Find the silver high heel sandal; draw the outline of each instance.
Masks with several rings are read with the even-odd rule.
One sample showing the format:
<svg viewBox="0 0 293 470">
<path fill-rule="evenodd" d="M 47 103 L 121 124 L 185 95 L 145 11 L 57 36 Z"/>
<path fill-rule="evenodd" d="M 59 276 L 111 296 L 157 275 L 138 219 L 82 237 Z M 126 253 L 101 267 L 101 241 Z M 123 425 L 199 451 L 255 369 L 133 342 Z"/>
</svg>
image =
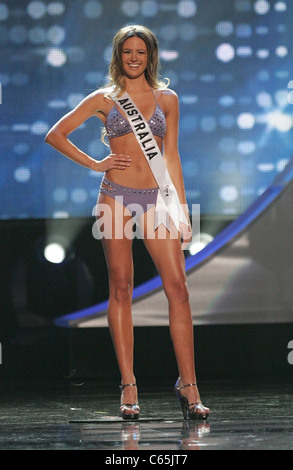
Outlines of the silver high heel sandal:
<svg viewBox="0 0 293 470">
<path fill-rule="evenodd" d="M 121 415 L 124 420 L 135 420 L 139 419 L 140 408 L 138 404 L 134 403 L 135 404 L 121 404 L 120 409 Z M 119 386 L 121 394 L 124 389 L 125 388 L 129 386 L 133 386 L 137 387 L 135 383 L 129 383 L 131 384 L 127 384 L 121 385 Z"/>
<path fill-rule="evenodd" d="M 201 402 L 189 403 L 187 398 L 180 394 L 180 390 L 192 386 L 197 386 L 196 383 L 187 384 L 182 386 L 180 384 L 180 379 L 179 377 L 176 383 L 174 391 L 179 401 L 181 406 L 184 419 L 197 420 L 206 420 L 209 415 L 209 409 L 203 406 Z"/>
</svg>

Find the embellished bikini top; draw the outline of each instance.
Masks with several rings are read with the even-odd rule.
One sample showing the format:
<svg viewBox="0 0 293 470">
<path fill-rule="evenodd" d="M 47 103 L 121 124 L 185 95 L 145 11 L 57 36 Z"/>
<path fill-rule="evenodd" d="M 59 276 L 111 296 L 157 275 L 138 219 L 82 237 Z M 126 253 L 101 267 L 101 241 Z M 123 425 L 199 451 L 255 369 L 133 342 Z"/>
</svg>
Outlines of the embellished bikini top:
<svg viewBox="0 0 293 470">
<path fill-rule="evenodd" d="M 115 104 L 110 111 L 107 117 L 105 125 L 106 131 L 109 139 L 122 136 L 132 132 L 132 129 L 130 124 L 126 117 L 123 116 L 118 107 Z M 149 119 L 148 124 L 151 130 L 154 135 L 159 137 L 164 138 L 166 131 L 166 120 L 163 111 L 156 100 L 157 104 L 154 112 L 151 118 Z"/>
</svg>

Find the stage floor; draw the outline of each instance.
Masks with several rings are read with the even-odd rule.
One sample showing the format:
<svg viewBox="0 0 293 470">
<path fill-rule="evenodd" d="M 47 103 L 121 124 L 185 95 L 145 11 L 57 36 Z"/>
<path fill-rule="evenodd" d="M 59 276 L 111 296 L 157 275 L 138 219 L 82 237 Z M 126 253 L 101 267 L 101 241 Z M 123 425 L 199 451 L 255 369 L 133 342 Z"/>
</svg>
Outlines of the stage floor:
<svg viewBox="0 0 293 470">
<path fill-rule="evenodd" d="M 97 381 L 53 381 L 2 380 L 1 386 L 0 450 L 104 450 L 100 455 L 103 460 L 119 458 L 127 453 L 120 451 L 146 451 L 155 458 L 165 451 L 181 456 L 192 450 L 293 450 L 293 413 L 292 384 L 259 384 L 243 385 L 232 383 L 205 383 L 200 386 L 203 402 L 212 410 L 208 422 L 196 422 L 184 421 L 171 385 L 141 385 L 139 389 L 139 399 L 141 407 L 141 419 L 136 422 L 124 422 L 119 416 L 119 391 L 117 385 L 101 383 Z M 146 454 L 141 453 L 141 458 Z"/>
</svg>

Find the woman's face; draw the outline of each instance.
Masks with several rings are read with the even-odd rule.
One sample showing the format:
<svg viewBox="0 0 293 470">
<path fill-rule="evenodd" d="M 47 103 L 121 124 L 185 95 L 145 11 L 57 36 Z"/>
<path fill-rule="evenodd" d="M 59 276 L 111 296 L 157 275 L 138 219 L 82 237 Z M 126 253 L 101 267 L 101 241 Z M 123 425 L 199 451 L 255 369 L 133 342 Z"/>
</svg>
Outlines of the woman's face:
<svg viewBox="0 0 293 470">
<path fill-rule="evenodd" d="M 147 67 L 148 56 L 147 52 L 147 48 L 145 43 L 140 37 L 134 36 L 127 39 L 124 43 L 122 49 L 122 64 L 124 73 L 128 78 L 133 79 L 138 78 L 143 75 Z"/>
</svg>

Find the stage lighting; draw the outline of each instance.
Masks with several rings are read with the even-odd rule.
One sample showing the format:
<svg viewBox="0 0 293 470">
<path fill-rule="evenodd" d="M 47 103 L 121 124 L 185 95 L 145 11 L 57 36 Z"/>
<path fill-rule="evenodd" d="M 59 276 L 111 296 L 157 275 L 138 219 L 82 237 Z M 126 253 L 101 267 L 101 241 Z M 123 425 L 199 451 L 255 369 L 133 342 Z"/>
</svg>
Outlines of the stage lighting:
<svg viewBox="0 0 293 470">
<path fill-rule="evenodd" d="M 201 234 L 196 234 L 193 238 L 189 246 L 189 251 L 190 255 L 194 255 L 201 251 L 206 246 L 211 242 L 213 241 L 213 237 L 210 235 L 206 233 L 199 233 Z"/>
<path fill-rule="evenodd" d="M 225 37 L 232 35 L 234 31 L 234 26 L 232 22 L 230 21 L 222 21 L 218 22 L 215 29 L 218 35 Z"/>
<path fill-rule="evenodd" d="M 49 243 L 44 249 L 44 256 L 46 260 L 52 263 L 57 264 L 58 264 L 63 262 L 66 256 L 66 251 L 64 247 L 58 243 Z"/>
<path fill-rule="evenodd" d="M 219 61 L 226 63 L 229 62 L 234 59 L 235 55 L 235 51 L 232 45 L 230 44 L 223 44 L 219 45 L 216 51 L 216 55 Z"/>
<path fill-rule="evenodd" d="M 270 53 L 270 51 L 268 49 L 264 48 L 265 49 L 261 49 L 257 50 L 256 55 L 259 59 L 267 59 L 269 57 Z"/>
<path fill-rule="evenodd" d="M 30 17 L 35 20 L 37 20 L 45 16 L 47 10 L 45 2 L 41 1 L 33 1 L 29 3 L 27 7 L 27 12 Z"/>
<path fill-rule="evenodd" d="M 280 112 L 282 111 L 277 110 L 267 114 L 265 118 L 265 120 L 271 129 L 275 129 L 280 132 L 287 132 L 291 130 L 292 128 L 292 118 L 290 115 Z"/>
<path fill-rule="evenodd" d="M 268 1 L 266 0 L 257 0 L 254 5 L 255 12 L 260 15 L 264 15 L 268 13 L 270 10 L 270 5 Z"/>
<path fill-rule="evenodd" d="M 32 314 L 36 317 L 48 319 L 69 313 L 76 310 L 87 307 L 94 302 L 95 287 L 91 272 L 86 262 L 71 241 L 60 235 L 50 235 L 36 239 L 29 248 L 20 261 L 15 272 L 16 279 L 14 300 L 16 305 L 21 307 L 18 312 L 22 319 L 26 314 Z"/>
<path fill-rule="evenodd" d="M 187 18 L 194 16 L 197 12 L 197 5 L 194 1 L 190 0 L 183 0 L 178 3 L 178 5 L 177 10 L 180 17 Z"/>
<path fill-rule="evenodd" d="M 172 50 L 161 50 L 160 56 L 164 61 L 168 62 L 173 61 L 177 59 L 178 59 L 179 55 L 178 51 Z"/>
<path fill-rule="evenodd" d="M 31 178 L 31 170 L 27 167 L 19 167 L 15 169 L 14 174 L 14 178 L 17 182 L 21 183 L 25 183 L 29 181 Z"/>
<path fill-rule="evenodd" d="M 47 61 L 50 65 L 54 67 L 58 67 L 62 66 L 66 63 L 67 59 L 66 55 L 62 50 L 53 48 L 49 50 L 47 56 Z"/>
<path fill-rule="evenodd" d="M 75 258 L 75 252 L 74 248 L 66 238 L 62 236 L 58 235 L 51 235 L 49 236 L 40 238 L 35 242 L 34 247 L 35 254 L 37 254 L 38 262 L 45 267 L 47 266 L 52 271 L 61 269 L 63 264 L 65 265 Z"/>
<path fill-rule="evenodd" d="M 239 196 L 239 191 L 237 187 L 233 185 L 226 185 L 220 188 L 220 197 L 223 201 L 228 202 L 232 202 L 236 200 Z"/>
<path fill-rule="evenodd" d="M 256 95 L 256 103 L 262 108 L 270 109 L 273 105 L 273 99 L 271 95 L 267 92 L 261 92 Z"/>
<path fill-rule="evenodd" d="M 61 15 L 63 14 L 65 10 L 65 6 L 64 3 L 55 1 L 56 2 L 53 2 L 48 5 L 47 6 L 47 11 L 49 15 L 56 16 Z"/>
<path fill-rule="evenodd" d="M 276 50 L 276 55 L 282 58 L 286 57 L 288 54 L 288 48 L 284 46 L 278 46 Z"/>
<path fill-rule="evenodd" d="M 238 116 L 237 121 L 237 123 L 240 129 L 251 129 L 254 127 L 255 123 L 255 117 L 250 113 L 242 113 Z"/>
<path fill-rule="evenodd" d="M 289 104 L 293 104 L 293 92 L 290 92 L 288 96 L 288 102 Z"/>
<path fill-rule="evenodd" d="M 279 12 L 285 12 L 287 10 L 287 6 L 286 2 L 280 1 L 278 1 L 275 5 L 275 10 Z"/>
<path fill-rule="evenodd" d="M 134 17 L 139 14 L 140 7 L 139 2 L 138 2 L 135 0 L 127 0 L 123 1 L 121 6 L 121 10 L 123 14 L 129 17 Z"/>
</svg>

